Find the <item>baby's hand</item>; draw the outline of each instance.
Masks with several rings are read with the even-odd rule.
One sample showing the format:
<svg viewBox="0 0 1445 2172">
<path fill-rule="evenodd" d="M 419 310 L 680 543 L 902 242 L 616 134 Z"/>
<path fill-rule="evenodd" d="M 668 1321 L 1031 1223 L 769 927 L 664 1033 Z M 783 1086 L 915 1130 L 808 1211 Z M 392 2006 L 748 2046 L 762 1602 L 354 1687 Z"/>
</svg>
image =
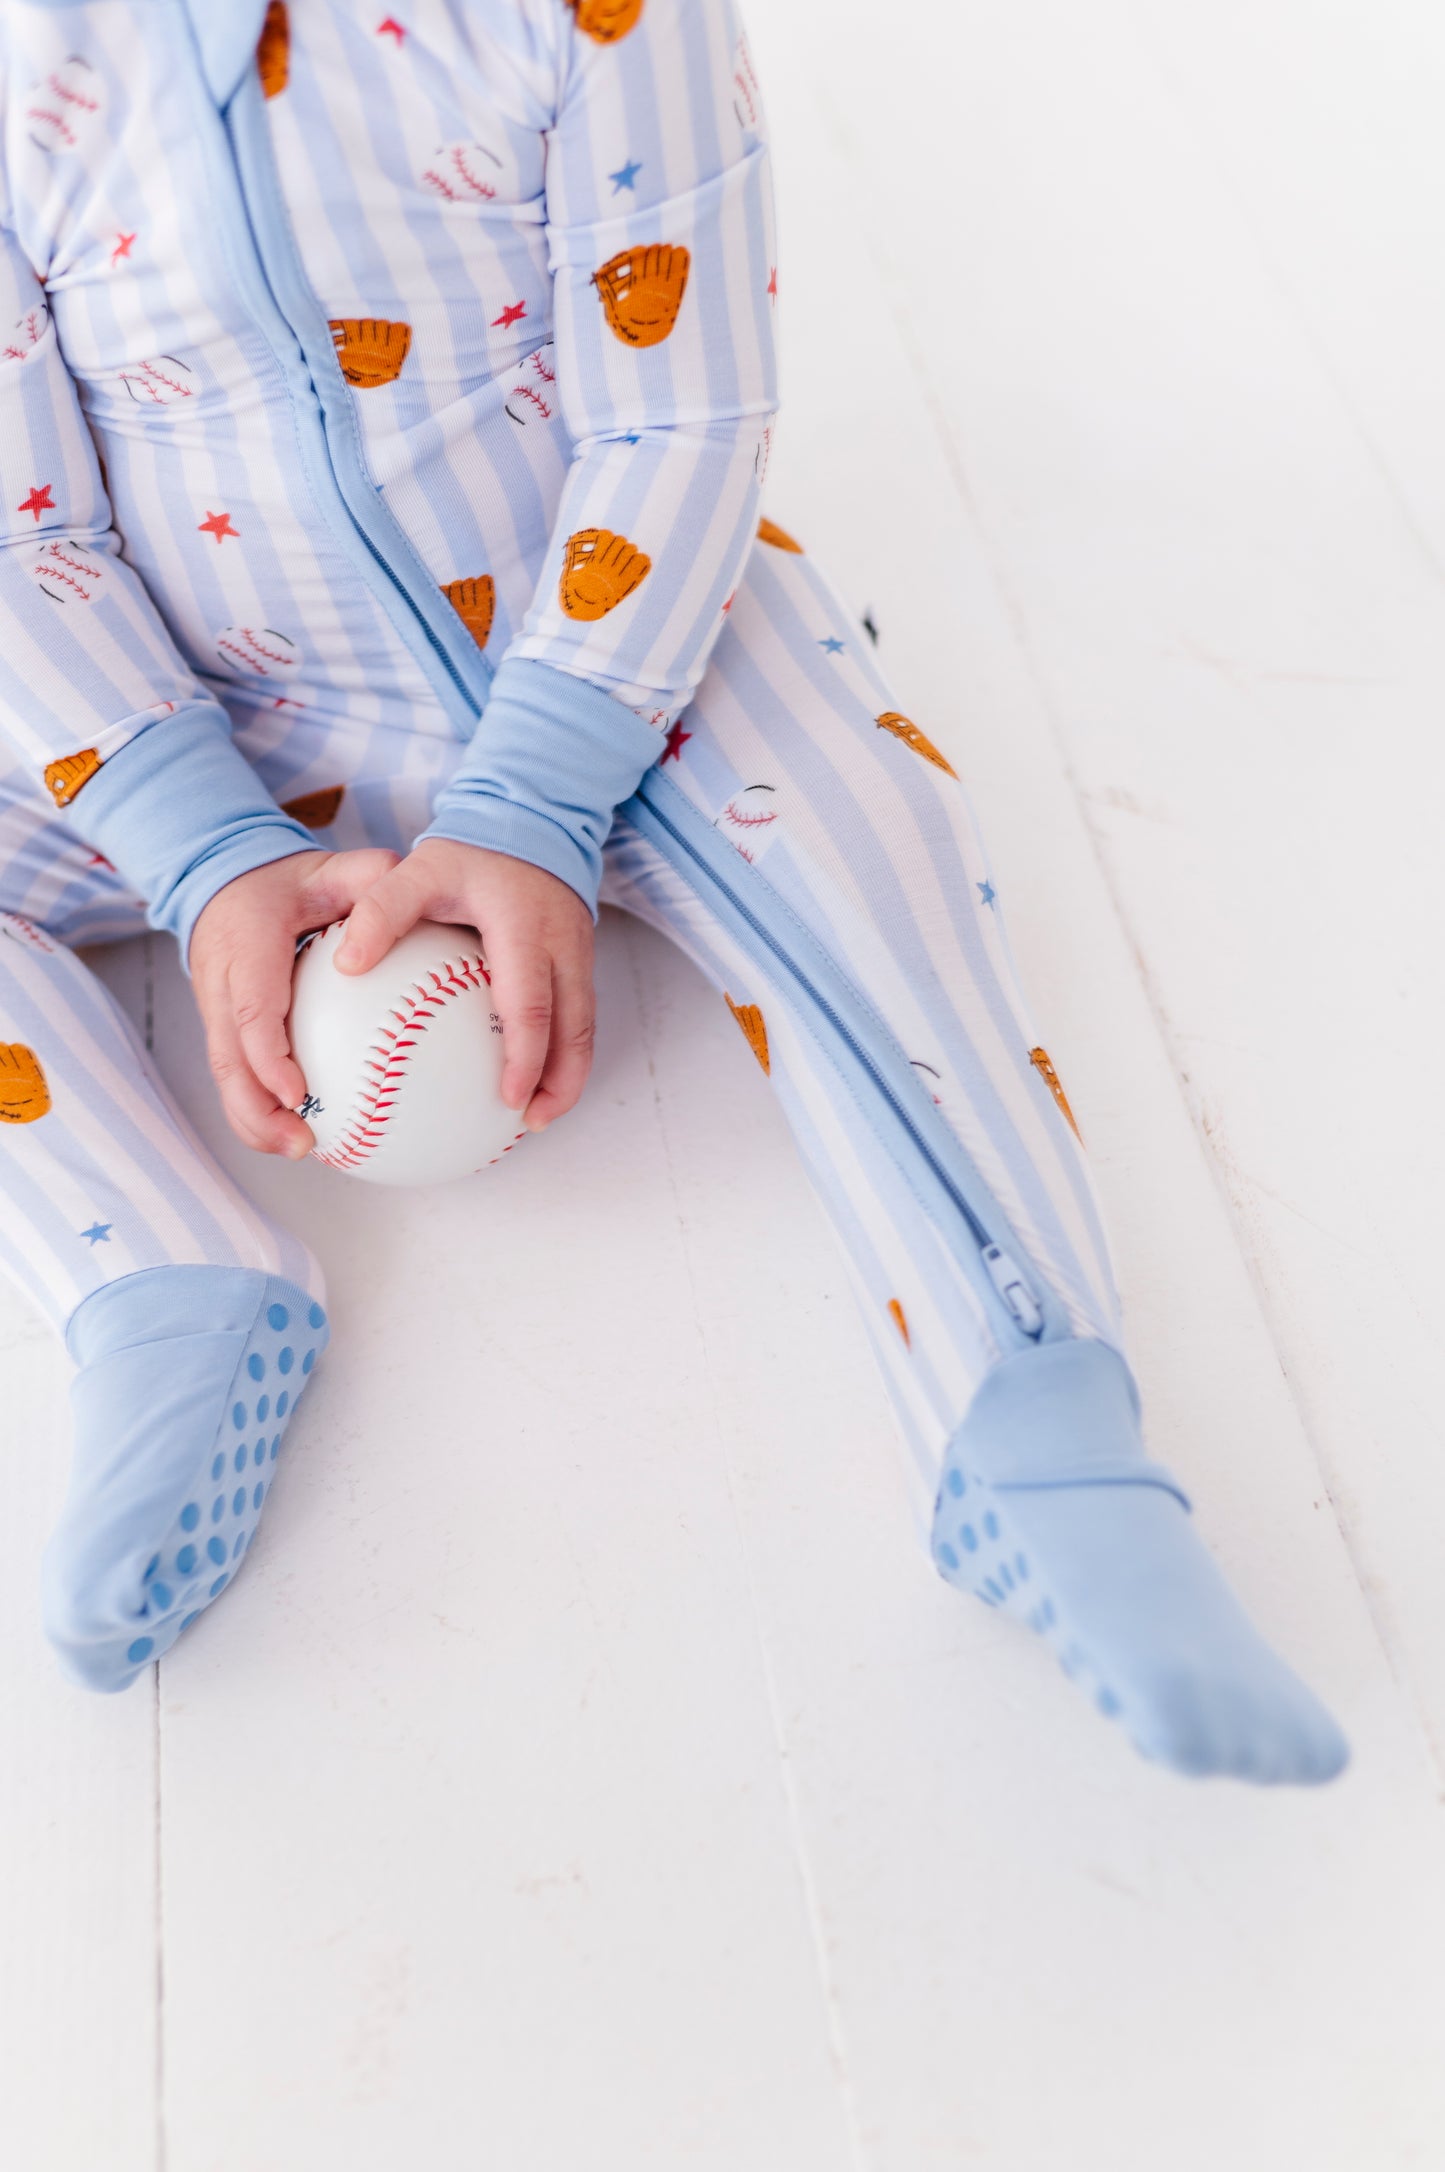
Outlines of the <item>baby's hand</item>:
<svg viewBox="0 0 1445 2172">
<path fill-rule="evenodd" d="M 420 919 L 476 927 L 482 936 L 494 1004 L 503 1022 L 505 1059 L 501 1093 L 508 1106 L 525 1111 L 525 1127 L 537 1132 L 577 1103 L 590 1069 L 596 1019 L 592 977 L 593 927 L 587 908 L 565 883 L 528 863 L 466 843 L 428 838 L 376 882 L 358 902 L 335 964 L 344 972 L 369 970 Z"/>
<path fill-rule="evenodd" d="M 194 987 L 206 1032 L 210 1064 L 228 1121 L 244 1143 L 258 1151 L 302 1158 L 314 1144 L 309 1128 L 293 1112 L 306 1090 L 286 1035 L 297 936 L 346 917 L 359 897 L 397 862 L 392 851 L 369 849 L 345 852 L 303 851 L 231 880 L 203 909 L 192 934 L 189 957 Z"/>
</svg>

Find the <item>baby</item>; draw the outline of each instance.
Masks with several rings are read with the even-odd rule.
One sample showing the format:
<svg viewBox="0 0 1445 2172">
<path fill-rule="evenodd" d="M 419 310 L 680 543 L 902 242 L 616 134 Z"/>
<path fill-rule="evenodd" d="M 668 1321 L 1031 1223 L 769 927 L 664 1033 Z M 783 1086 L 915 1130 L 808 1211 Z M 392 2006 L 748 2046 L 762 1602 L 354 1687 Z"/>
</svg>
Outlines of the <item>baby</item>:
<svg viewBox="0 0 1445 2172">
<path fill-rule="evenodd" d="M 591 931 L 600 896 L 665 929 L 709 977 L 773 1086 L 840 1237 L 928 1499 L 939 1572 L 1034 1629 L 1144 1754 L 1190 1772 L 1305 1783 L 1332 1777 L 1347 1755 L 1333 1720 L 1255 1633 L 1195 1537 L 1179 1486 L 1145 1456 L 1100 1215 L 1064 1089 L 1028 1021 L 1005 948 L 999 901 L 955 770 L 881 682 L 867 641 L 799 543 L 760 514 L 775 403 L 776 260 L 762 102 L 732 0 L 244 0 L 10 0 L 0 19 L 5 124 L 0 239 L 0 1244 L 6 1266 L 62 1329 L 76 1363 L 73 1485 L 43 1568 L 45 1626 L 72 1679 L 119 1690 L 164 1652 L 237 1573 L 327 1329 L 320 1269 L 303 1246 L 238 1193 L 183 1122 L 117 1009 L 74 952 L 151 926 L 174 933 L 192 976 L 225 1114 L 251 1148 L 299 1158 L 311 1145 L 284 1023 L 297 936 L 349 914 L 342 964 L 363 971 L 421 917 L 480 929 L 506 1034 L 505 1097 L 538 1130 L 571 1109 L 585 1085 L 593 1030 Z"/>
</svg>

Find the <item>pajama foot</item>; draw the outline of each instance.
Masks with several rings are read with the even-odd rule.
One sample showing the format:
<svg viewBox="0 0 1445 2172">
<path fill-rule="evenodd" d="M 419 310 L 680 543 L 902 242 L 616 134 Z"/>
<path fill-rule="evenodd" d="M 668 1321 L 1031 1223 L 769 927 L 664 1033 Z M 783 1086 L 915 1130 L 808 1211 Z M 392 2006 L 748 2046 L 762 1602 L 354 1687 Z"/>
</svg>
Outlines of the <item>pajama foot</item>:
<svg viewBox="0 0 1445 2172">
<path fill-rule="evenodd" d="M 1261 1639 L 1193 1530 L 1186 1501 L 1170 1477 L 1144 1457 L 1132 1384 L 1122 1361 L 1102 1342 L 1066 1342 L 1041 1346 L 994 1367 L 948 1450 L 934 1523 L 932 1552 L 945 1578 L 1025 1622 L 1048 1641 L 1068 1673 L 1108 1717 L 1117 1718 L 1143 1755 L 1192 1776 L 1225 1775 L 1260 1783 L 1319 1784 L 1336 1776 L 1348 1761 L 1348 1745 L 1328 1711 Z"/>
<path fill-rule="evenodd" d="M 66 1338 L 79 1369 L 72 1386 L 76 1442 L 69 1495 L 41 1567 L 44 1627 L 70 1679 L 99 1691 L 124 1690 L 229 1585 L 253 1537 L 292 1415 L 328 1337 L 325 1313 L 307 1292 L 279 1278 L 240 1268 L 176 1267 L 140 1272 L 99 1289 L 79 1305 Z"/>
</svg>

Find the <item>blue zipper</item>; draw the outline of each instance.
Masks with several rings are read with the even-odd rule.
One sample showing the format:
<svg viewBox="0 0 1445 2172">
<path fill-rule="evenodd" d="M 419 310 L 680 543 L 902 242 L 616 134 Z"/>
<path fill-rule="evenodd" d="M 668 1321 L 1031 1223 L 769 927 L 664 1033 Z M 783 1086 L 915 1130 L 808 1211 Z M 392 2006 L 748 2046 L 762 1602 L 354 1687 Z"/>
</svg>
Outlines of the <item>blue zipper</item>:
<svg viewBox="0 0 1445 2172">
<path fill-rule="evenodd" d="M 655 773 L 648 773 L 624 811 L 644 833 L 654 824 L 693 868 L 726 898 L 731 909 L 837 1036 L 945 1194 L 972 1238 L 972 1254 L 964 1256 L 984 1271 L 971 1277 L 1004 1326 L 1003 1340 L 1018 1347 L 1070 1334 L 1051 1293 L 1042 1299 L 1009 1250 L 996 1239 L 986 1218 L 943 1162 L 886 1075 L 835 1004 L 707 856 L 657 802 Z M 974 1171 L 974 1183 L 987 1200 L 987 1189 Z"/>
<path fill-rule="evenodd" d="M 360 463 L 338 462 L 330 404 L 322 388 L 322 373 L 340 373 L 320 309 L 306 286 L 280 201 L 255 75 L 245 78 L 224 113 L 216 115 L 244 239 L 243 292 L 249 290 L 250 315 L 276 358 L 298 426 L 304 424 L 317 450 L 311 455 L 348 527 L 404 608 L 406 624 L 418 632 L 465 713 L 464 731 L 472 730 L 484 704 L 491 669 L 477 653 L 478 684 L 471 684 L 410 586 L 370 531 L 369 512 L 387 528 L 395 528 L 379 491 Z M 326 331 L 325 353 L 314 352 L 293 310 L 284 307 L 281 291 L 288 286 L 309 304 L 308 312 Z M 366 509 L 362 511 L 342 475 L 354 465 L 356 490 L 365 493 Z M 289 362 L 299 359 L 306 381 L 304 393 Z M 248 170 L 261 199 L 255 202 L 245 180 Z M 399 634 L 406 638 L 394 612 L 387 611 Z M 263 227 L 273 246 L 263 247 Z M 287 344 L 278 345 L 278 330 Z"/>
</svg>

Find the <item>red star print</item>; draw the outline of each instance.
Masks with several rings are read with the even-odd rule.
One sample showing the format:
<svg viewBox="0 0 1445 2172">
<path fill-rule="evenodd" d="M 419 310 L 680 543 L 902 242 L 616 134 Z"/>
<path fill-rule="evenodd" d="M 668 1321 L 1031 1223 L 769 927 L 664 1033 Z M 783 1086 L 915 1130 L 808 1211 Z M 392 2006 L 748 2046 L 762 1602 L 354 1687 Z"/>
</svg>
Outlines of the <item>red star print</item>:
<svg viewBox="0 0 1445 2172">
<path fill-rule="evenodd" d="M 56 510 L 51 494 L 52 485 L 33 486 L 29 497 L 18 506 L 17 510 L 24 512 L 30 511 L 38 524 L 42 510 Z"/>
<path fill-rule="evenodd" d="M 769 284 L 766 291 L 772 299 L 776 300 L 778 291 L 776 267 L 771 267 Z"/>
<path fill-rule="evenodd" d="M 128 259 L 137 236 L 135 232 L 128 233 L 118 232 L 111 258 L 112 267 L 123 259 Z"/>
<path fill-rule="evenodd" d="M 505 308 L 499 317 L 492 321 L 494 327 L 507 328 L 521 320 L 527 314 L 525 301 Z"/>
<path fill-rule="evenodd" d="M 96 851 L 91 853 L 87 865 L 94 867 L 101 867 L 114 872 L 114 865 L 102 854 Z"/>
<path fill-rule="evenodd" d="M 402 44 L 406 35 L 404 27 L 389 15 L 377 27 L 377 36 L 392 35 L 399 48 Z"/>
<path fill-rule="evenodd" d="M 684 729 L 680 719 L 672 725 L 667 734 L 666 748 L 659 761 L 659 767 L 670 758 L 680 758 L 682 746 L 694 735 Z"/>
<path fill-rule="evenodd" d="M 208 510 L 207 519 L 198 525 L 198 532 L 213 533 L 219 545 L 227 536 L 239 539 L 239 532 L 234 529 L 228 513 L 216 513 Z"/>
<path fill-rule="evenodd" d="M 733 593 L 725 602 L 722 608 L 724 616 L 729 614 L 733 606 L 736 592 Z"/>
</svg>

